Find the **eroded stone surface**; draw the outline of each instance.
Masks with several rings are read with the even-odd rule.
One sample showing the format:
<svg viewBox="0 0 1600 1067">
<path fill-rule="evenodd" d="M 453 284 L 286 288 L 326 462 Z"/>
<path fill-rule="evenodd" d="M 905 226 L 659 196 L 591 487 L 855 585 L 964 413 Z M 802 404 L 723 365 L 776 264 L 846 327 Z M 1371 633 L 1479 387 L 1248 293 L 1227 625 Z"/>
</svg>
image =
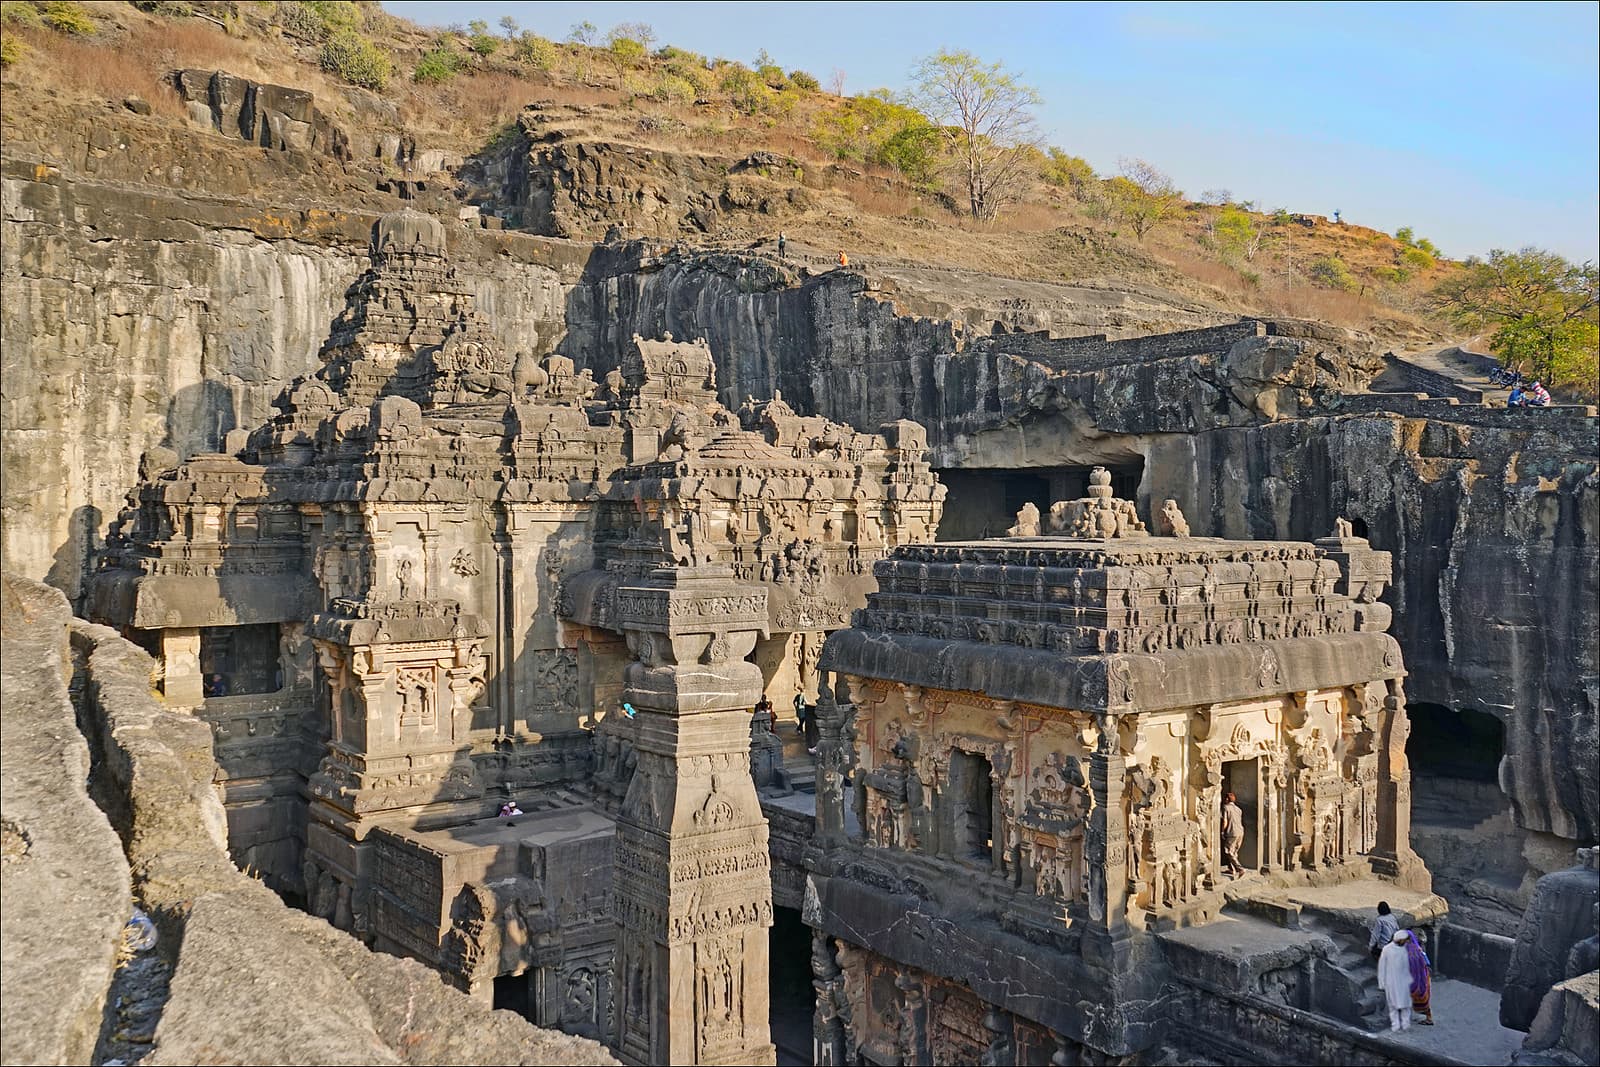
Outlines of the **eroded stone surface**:
<svg viewBox="0 0 1600 1067">
<path fill-rule="evenodd" d="M 0 858 L 0 902 L 5 990 L 0 1002 L 0 1055 L 6 1062 L 50 1064 L 88 1063 L 100 1031 L 121 931 L 132 910 L 130 874 L 119 840 L 103 813 L 89 797 L 90 752 L 78 729 L 66 686 L 71 667 L 66 642 L 69 607 L 59 591 L 6 574 L 0 584 L 0 616 L 2 620 L 0 749 L 3 753 L 3 853 Z"/>
</svg>

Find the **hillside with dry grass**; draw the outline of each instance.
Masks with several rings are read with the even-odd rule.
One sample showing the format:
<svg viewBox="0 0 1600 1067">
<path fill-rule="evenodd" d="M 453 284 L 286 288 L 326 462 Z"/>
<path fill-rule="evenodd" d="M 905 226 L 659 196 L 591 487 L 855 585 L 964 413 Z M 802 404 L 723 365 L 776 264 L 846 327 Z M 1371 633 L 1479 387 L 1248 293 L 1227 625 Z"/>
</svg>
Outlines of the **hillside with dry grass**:
<svg viewBox="0 0 1600 1067">
<path fill-rule="evenodd" d="M 1401 347 L 1435 347 L 1457 331 L 1429 313 L 1428 292 L 1458 267 L 1423 242 L 1312 215 L 1175 196 L 1158 223 L 1137 239 L 1108 203 L 1109 181 L 1059 149 L 1038 156 L 1021 195 L 991 222 L 969 219 L 930 159 L 896 155 L 895 137 L 921 118 L 888 93 L 841 97 L 805 71 L 786 71 L 763 55 L 750 65 L 656 43 L 647 27 L 577 28 L 574 40 L 556 43 L 507 26 L 428 30 L 366 3 L 152 3 L 87 5 L 5 0 L 4 131 L 8 153 L 77 166 L 94 156 L 108 122 L 151 147 L 134 178 L 206 193 L 308 199 L 358 210 L 389 206 L 395 181 L 417 176 L 416 161 L 426 155 L 434 206 L 473 205 L 514 227 L 598 240 L 614 221 L 629 235 L 724 246 L 769 243 L 782 231 L 791 245 L 820 255 L 955 268 L 1029 281 L 1157 286 L 1230 312 L 1307 317 L 1375 332 Z M 275 184 L 255 160 L 219 162 L 216 146 L 196 146 L 191 107 L 174 91 L 174 70 L 221 70 L 253 81 L 307 90 L 330 119 L 362 142 L 343 159 L 317 160 Z M 612 219 L 602 206 L 566 230 L 508 207 L 508 174 L 530 182 L 527 160 L 559 141 L 564 161 L 585 151 L 653 161 L 638 179 L 646 191 L 672 176 L 714 186 L 705 212 Z M 396 157 L 393 143 L 416 146 Z"/>
</svg>

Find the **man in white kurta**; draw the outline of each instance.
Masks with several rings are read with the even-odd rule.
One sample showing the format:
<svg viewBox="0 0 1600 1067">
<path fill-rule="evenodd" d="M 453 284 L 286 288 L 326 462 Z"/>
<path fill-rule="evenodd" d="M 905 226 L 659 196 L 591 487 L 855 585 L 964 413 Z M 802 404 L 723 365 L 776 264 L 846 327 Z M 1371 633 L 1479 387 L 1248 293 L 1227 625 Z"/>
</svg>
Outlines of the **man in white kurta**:
<svg viewBox="0 0 1600 1067">
<path fill-rule="evenodd" d="M 1406 943 L 1411 935 L 1408 930 L 1401 929 L 1395 931 L 1389 944 L 1384 947 L 1380 955 L 1377 966 L 1379 988 L 1383 992 L 1391 1021 L 1391 1031 L 1402 1031 L 1410 1029 L 1412 1018 L 1411 976 Z"/>
</svg>

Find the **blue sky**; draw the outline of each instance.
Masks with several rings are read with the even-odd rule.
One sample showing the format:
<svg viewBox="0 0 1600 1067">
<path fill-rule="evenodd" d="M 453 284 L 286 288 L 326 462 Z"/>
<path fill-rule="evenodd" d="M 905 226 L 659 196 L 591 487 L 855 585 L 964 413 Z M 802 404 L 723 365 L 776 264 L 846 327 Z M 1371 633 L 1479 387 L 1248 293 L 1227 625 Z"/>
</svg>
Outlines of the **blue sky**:
<svg viewBox="0 0 1600 1067">
<path fill-rule="evenodd" d="M 603 30 L 621 21 L 647 21 L 661 42 L 749 63 L 763 47 L 784 67 L 810 70 L 826 84 L 833 69 L 845 71 L 847 94 L 884 86 L 900 91 L 917 59 L 942 47 L 965 48 L 1022 74 L 1045 98 L 1040 125 L 1049 141 L 1085 158 L 1103 173 L 1115 172 L 1119 157 L 1142 156 L 1172 175 L 1190 196 L 1221 188 L 1261 206 L 1328 215 L 1388 231 L 1408 224 L 1453 257 L 1534 243 L 1578 260 L 1595 259 L 1600 245 L 1600 43 L 1600 7 L 1595 4 L 994 4 L 473 2 L 387 2 L 385 8 L 429 26 L 512 15 L 524 27 L 559 40 L 585 18 Z"/>
</svg>

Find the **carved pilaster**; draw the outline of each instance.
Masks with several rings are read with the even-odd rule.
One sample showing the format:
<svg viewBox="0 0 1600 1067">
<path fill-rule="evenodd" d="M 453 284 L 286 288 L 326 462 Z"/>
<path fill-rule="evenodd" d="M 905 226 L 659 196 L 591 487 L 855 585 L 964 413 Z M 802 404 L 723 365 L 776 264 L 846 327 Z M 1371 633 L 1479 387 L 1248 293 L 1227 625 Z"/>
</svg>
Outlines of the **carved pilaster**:
<svg viewBox="0 0 1600 1067">
<path fill-rule="evenodd" d="M 1412 888 L 1431 890 L 1431 877 L 1409 844 L 1411 813 L 1411 776 L 1405 748 L 1410 729 L 1401 678 L 1388 680 L 1378 731 L 1379 743 L 1379 767 L 1378 840 L 1371 856 L 1373 870 Z"/>
<path fill-rule="evenodd" d="M 1119 958 L 1125 954 L 1130 935 L 1126 920 L 1128 862 L 1128 829 L 1123 797 L 1126 769 L 1113 722 L 1102 721 L 1096 748 L 1089 760 L 1089 785 L 1096 802 L 1086 839 L 1086 856 L 1090 881 L 1088 903 L 1090 920 L 1083 939 L 1084 954 L 1104 966 L 1115 967 Z"/>
<path fill-rule="evenodd" d="M 618 620 L 636 657 L 624 675 L 624 697 L 636 710 L 638 763 L 618 817 L 615 881 L 617 921 L 618 1054 L 627 1062 L 688 1064 L 773 1063 L 775 1054 L 768 1027 L 768 934 L 772 916 L 768 831 L 749 770 L 749 709 L 762 695 L 760 668 L 745 662 L 766 619 L 765 590 L 739 585 L 725 566 L 661 570 L 616 592 Z"/>
</svg>

